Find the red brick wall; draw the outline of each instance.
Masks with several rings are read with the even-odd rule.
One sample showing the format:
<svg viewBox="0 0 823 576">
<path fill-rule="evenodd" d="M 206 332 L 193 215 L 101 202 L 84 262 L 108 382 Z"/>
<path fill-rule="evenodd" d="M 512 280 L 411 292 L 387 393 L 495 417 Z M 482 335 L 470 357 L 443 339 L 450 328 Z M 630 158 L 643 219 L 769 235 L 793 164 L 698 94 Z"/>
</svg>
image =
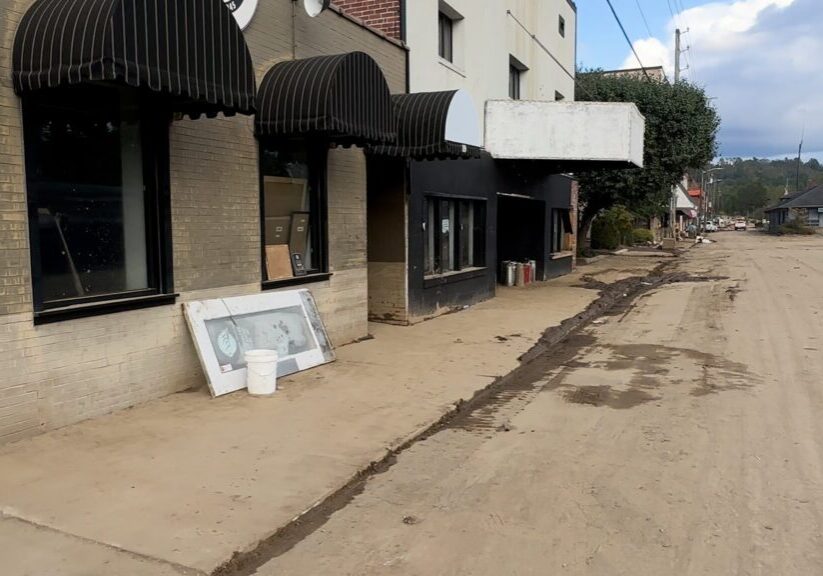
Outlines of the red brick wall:
<svg viewBox="0 0 823 576">
<path fill-rule="evenodd" d="M 333 3 L 345 13 L 361 20 L 367 25 L 397 40 L 401 40 L 401 0 L 333 0 Z"/>
</svg>

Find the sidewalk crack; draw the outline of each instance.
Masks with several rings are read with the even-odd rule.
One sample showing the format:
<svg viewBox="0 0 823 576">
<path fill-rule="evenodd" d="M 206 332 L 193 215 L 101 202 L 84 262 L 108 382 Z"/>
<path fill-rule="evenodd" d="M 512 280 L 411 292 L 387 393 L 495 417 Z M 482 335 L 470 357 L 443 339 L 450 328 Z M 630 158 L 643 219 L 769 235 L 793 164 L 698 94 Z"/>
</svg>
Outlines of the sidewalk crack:
<svg viewBox="0 0 823 576">
<path fill-rule="evenodd" d="M 11 511 L 10 509 L 0 507 L 0 520 L 7 520 L 28 525 L 37 529 L 57 534 L 85 543 L 106 548 L 131 557 L 153 563 L 168 566 L 183 576 L 209 576 L 206 572 L 174 562 L 126 549 L 116 545 L 96 540 L 56 528 L 24 517 Z"/>
</svg>

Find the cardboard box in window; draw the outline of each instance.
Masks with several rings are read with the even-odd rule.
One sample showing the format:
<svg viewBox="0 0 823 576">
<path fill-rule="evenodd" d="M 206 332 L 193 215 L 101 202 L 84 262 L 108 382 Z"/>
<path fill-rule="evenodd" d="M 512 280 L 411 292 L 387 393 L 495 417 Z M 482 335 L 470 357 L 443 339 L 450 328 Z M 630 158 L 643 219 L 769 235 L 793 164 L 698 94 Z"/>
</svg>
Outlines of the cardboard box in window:
<svg viewBox="0 0 823 576">
<path fill-rule="evenodd" d="M 264 176 L 264 209 L 266 217 L 280 217 L 289 216 L 293 213 L 307 210 L 307 181 L 303 179 L 288 178 L 284 177 Z"/>
<path fill-rule="evenodd" d="M 265 246 L 267 279 L 272 280 L 284 279 L 293 277 L 291 258 L 291 253 L 287 244 L 281 244 L 277 245 L 269 245 Z"/>
</svg>

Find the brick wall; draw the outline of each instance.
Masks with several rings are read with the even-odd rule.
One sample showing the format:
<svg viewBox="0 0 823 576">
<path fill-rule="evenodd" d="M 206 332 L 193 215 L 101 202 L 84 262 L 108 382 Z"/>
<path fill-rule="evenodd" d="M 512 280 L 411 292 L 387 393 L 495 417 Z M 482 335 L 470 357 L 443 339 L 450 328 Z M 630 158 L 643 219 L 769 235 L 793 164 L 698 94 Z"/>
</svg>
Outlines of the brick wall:
<svg viewBox="0 0 823 576">
<path fill-rule="evenodd" d="M 261 277 L 257 147 L 249 117 L 184 120 L 173 123 L 170 135 L 170 160 L 173 256 L 176 291 L 182 294 L 175 305 L 33 326 L 20 100 L 13 92 L 10 79 L 10 52 L 17 24 L 32 0 L 5 0 L 0 3 L 0 375 L 0 442 L 21 438 L 205 383 L 182 312 L 184 301 L 258 293 Z M 328 163 L 329 253 L 332 278 L 304 286 L 312 291 L 333 343 L 339 345 L 367 335 L 366 170 L 362 149 L 331 149 Z M 281 0 L 260 0 L 258 11 L 245 32 L 259 79 L 273 63 L 292 58 L 292 44 L 295 40 L 297 57 L 361 50 L 372 55 L 384 71 L 393 93 L 405 90 L 405 54 L 403 49 L 330 10 L 314 20 L 297 10 L 295 37 L 291 28 L 291 3 Z"/>
<path fill-rule="evenodd" d="M 367 25 L 395 39 L 401 39 L 401 0 L 335 0 L 334 4 L 347 14 L 361 20 Z"/>
<path fill-rule="evenodd" d="M 20 104 L 12 89 L 10 52 L 17 24 L 22 16 L 22 9 L 13 1 L 0 7 L 0 314 L 13 314 L 30 310 L 32 305 L 30 283 L 27 217 L 24 187 L 24 162 L 22 144 L 22 122 Z"/>
</svg>

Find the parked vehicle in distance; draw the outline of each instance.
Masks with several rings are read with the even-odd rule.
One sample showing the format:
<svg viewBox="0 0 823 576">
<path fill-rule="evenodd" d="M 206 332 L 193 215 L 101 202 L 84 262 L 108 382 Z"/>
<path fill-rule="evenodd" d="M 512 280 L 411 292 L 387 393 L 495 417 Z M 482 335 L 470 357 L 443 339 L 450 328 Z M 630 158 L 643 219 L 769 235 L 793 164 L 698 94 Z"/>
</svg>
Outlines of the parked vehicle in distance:
<svg viewBox="0 0 823 576">
<path fill-rule="evenodd" d="M 708 222 L 705 226 L 705 230 L 707 233 L 710 232 L 714 232 L 718 231 L 718 226 L 713 222 Z"/>
<path fill-rule="evenodd" d="M 745 220 L 739 220 L 735 222 L 734 226 L 734 230 L 736 231 L 740 230 L 745 231 L 747 230 L 747 224 Z"/>
</svg>

